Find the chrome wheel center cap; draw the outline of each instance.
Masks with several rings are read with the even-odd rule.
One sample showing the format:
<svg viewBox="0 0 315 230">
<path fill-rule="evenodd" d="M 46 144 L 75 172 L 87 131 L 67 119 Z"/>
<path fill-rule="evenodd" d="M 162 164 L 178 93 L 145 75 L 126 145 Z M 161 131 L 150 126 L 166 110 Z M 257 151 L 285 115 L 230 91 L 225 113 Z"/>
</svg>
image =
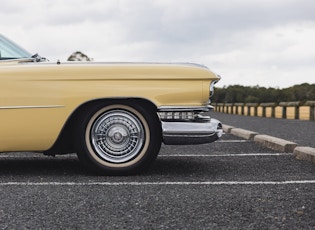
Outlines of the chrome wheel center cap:
<svg viewBox="0 0 315 230">
<path fill-rule="evenodd" d="M 118 144 L 123 142 L 128 135 L 128 133 L 124 128 L 120 127 L 114 127 L 109 131 L 108 135 L 111 140 L 115 143 Z"/>
<path fill-rule="evenodd" d="M 115 133 L 113 137 L 114 140 L 116 141 L 120 141 L 122 138 L 123 137 L 121 133 Z"/>
</svg>

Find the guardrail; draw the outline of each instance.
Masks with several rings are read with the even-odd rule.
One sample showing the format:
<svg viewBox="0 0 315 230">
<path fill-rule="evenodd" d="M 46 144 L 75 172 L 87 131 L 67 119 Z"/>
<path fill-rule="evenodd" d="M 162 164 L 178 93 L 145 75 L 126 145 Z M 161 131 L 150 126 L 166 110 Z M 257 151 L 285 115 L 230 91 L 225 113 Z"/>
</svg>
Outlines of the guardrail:
<svg viewBox="0 0 315 230">
<path fill-rule="evenodd" d="M 304 103 L 298 102 L 291 102 L 269 103 L 211 103 L 214 107 L 215 111 L 225 113 L 242 115 L 267 117 L 289 119 L 293 119 L 308 120 L 315 121 L 315 101 L 308 101 Z"/>
</svg>

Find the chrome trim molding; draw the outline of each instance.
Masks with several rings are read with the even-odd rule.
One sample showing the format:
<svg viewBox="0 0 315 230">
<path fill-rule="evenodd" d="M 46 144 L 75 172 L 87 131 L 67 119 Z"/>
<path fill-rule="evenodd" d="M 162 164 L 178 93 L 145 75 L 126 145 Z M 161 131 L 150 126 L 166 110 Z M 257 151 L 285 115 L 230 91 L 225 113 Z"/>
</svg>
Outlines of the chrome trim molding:
<svg viewBox="0 0 315 230">
<path fill-rule="evenodd" d="M 206 105 L 204 106 L 162 106 L 158 107 L 158 112 L 166 112 L 185 111 L 195 111 L 206 112 L 214 108 L 210 105 Z"/>
<path fill-rule="evenodd" d="M 57 108 L 66 107 L 63 105 L 44 105 L 40 106 L 0 106 L 0 109 L 33 109 L 48 108 Z"/>
<path fill-rule="evenodd" d="M 212 81 L 210 85 L 209 94 L 209 98 L 211 98 L 214 94 L 214 89 L 215 91 L 214 85 L 219 81 L 214 80 L 216 81 Z"/>
</svg>

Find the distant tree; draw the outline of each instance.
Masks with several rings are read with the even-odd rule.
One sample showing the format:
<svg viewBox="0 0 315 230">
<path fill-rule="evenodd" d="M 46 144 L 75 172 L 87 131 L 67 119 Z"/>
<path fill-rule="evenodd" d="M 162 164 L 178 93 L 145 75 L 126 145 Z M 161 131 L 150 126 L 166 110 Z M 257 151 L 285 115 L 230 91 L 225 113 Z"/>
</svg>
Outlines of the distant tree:
<svg viewBox="0 0 315 230">
<path fill-rule="evenodd" d="M 268 88 L 256 86 L 252 87 L 236 85 L 220 88 L 216 88 L 212 101 L 216 103 L 233 103 L 237 102 L 252 103 L 273 102 L 277 102 L 299 101 L 303 102 L 309 100 L 315 100 L 315 84 L 304 83 L 300 85 L 295 85 L 291 87 L 283 89 L 275 88 Z"/>
<path fill-rule="evenodd" d="M 259 98 L 255 96 L 251 95 L 249 95 L 245 98 L 244 103 L 259 103 Z"/>
<path fill-rule="evenodd" d="M 77 51 L 75 52 L 69 56 L 70 57 L 66 60 L 69 61 L 92 61 L 94 60 L 88 57 L 88 56 L 83 53 L 79 51 Z"/>
</svg>

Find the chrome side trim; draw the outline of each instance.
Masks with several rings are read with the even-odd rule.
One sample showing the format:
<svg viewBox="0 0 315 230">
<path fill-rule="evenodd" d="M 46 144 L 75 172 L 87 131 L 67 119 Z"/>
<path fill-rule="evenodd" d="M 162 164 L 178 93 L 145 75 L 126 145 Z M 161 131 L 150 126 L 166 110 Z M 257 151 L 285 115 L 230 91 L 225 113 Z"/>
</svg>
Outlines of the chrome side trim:
<svg viewBox="0 0 315 230">
<path fill-rule="evenodd" d="M 212 107 L 214 106 L 208 105 L 204 106 L 162 106 L 158 107 L 158 112 L 164 112 L 185 111 L 195 111 L 206 112 L 214 108 Z"/>
<path fill-rule="evenodd" d="M 44 105 L 40 106 L 0 106 L 0 109 L 34 109 L 49 108 L 57 108 L 66 107 L 63 105 Z"/>
</svg>

